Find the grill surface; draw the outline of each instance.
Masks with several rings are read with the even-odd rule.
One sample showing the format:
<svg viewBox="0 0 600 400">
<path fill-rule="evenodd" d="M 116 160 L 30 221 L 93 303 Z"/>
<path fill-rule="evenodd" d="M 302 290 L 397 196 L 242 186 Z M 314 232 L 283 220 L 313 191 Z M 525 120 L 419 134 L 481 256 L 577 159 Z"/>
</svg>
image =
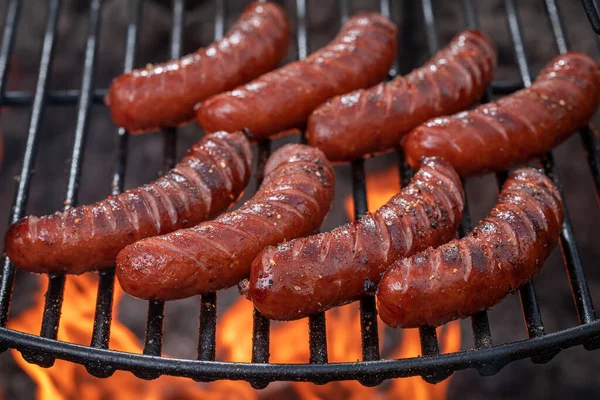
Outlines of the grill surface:
<svg viewBox="0 0 600 400">
<path fill-rule="evenodd" d="M 0 288 L 0 352 L 13 347 L 21 351 L 27 361 L 49 368 L 57 358 L 83 364 L 93 376 L 108 377 L 117 369 L 128 370 L 147 380 L 165 374 L 189 377 L 197 380 L 244 379 L 259 389 L 276 380 L 327 382 L 337 380 L 358 380 L 365 385 L 375 385 L 388 378 L 420 375 L 429 382 L 439 382 L 458 370 L 475 367 L 482 375 L 493 375 L 507 363 L 529 357 L 536 363 L 545 363 L 565 348 L 582 344 L 589 350 L 600 347 L 600 323 L 596 317 L 570 220 L 566 212 L 560 245 L 579 321 L 578 326 L 546 335 L 533 283 L 526 285 L 519 293 L 528 339 L 494 346 L 486 311 L 471 317 L 475 349 L 449 354 L 440 354 L 435 328 L 420 328 L 422 357 L 394 360 L 380 360 L 375 298 L 369 297 L 360 301 L 360 310 L 363 362 L 328 364 L 325 314 L 309 317 L 310 358 L 307 364 L 269 364 L 269 335 L 270 321 L 254 310 L 252 363 L 215 362 L 216 293 L 206 294 L 200 300 L 200 310 L 197 360 L 162 358 L 164 302 L 148 302 L 145 343 L 143 354 L 122 353 L 108 349 L 114 284 L 114 270 L 100 271 L 95 317 L 90 347 L 56 341 L 65 282 L 65 276 L 51 276 L 47 290 L 43 320 L 39 337 L 6 329 L 15 272 L 14 266 L 4 257 Z M 91 0 L 82 84 L 79 90 L 48 91 L 49 73 L 53 58 L 60 0 L 50 0 L 35 93 L 6 92 L 7 72 L 20 12 L 20 0 L 9 0 L 0 51 L 0 106 L 31 106 L 31 116 L 23 160 L 10 219 L 10 224 L 24 216 L 44 111 L 47 104 L 78 104 L 77 121 L 64 208 L 72 207 L 76 202 L 91 105 L 101 103 L 106 89 L 94 89 L 94 73 L 100 24 L 101 0 Z M 515 0 L 504 0 L 504 6 L 521 82 L 495 82 L 481 101 L 488 101 L 491 96 L 506 94 L 531 84 L 533 78 L 530 72 Z M 422 0 L 419 12 L 413 2 L 402 2 L 406 12 L 423 15 L 428 52 L 434 54 L 440 47 L 432 0 Z M 142 6 L 141 0 L 130 0 L 128 4 L 129 18 L 126 39 L 124 71 L 130 71 L 135 65 L 134 59 Z M 596 197 L 600 202 L 600 147 L 590 128 L 579 131 L 594 182 Z M 364 162 L 360 159 L 351 165 L 353 199 L 356 219 L 367 211 Z M 297 0 L 295 5 L 297 57 L 302 60 L 309 52 L 306 0 Z M 172 0 L 171 58 L 180 57 L 185 9 L 184 0 Z M 118 128 L 118 155 L 111 190 L 112 195 L 122 192 L 129 133 Z M 545 0 L 544 5 L 559 53 L 564 53 L 569 49 L 555 0 Z M 175 164 L 176 129 L 163 130 L 164 147 L 162 171 Z M 216 0 L 214 39 L 223 37 L 225 26 L 225 0 Z M 478 28 L 478 17 L 473 0 L 462 0 L 462 11 L 469 27 Z M 559 176 L 551 152 L 541 159 L 541 166 L 560 188 Z M 400 53 L 412 54 L 404 40 L 415 30 L 413 18 L 407 18 L 408 24 L 401 26 Z M 256 173 L 260 175 L 270 151 L 270 141 L 258 143 L 259 159 Z M 413 174 L 399 152 L 401 181 L 404 186 Z M 338 4 L 340 23 L 344 22 L 350 14 L 349 1 L 340 0 Z M 464 235 L 471 227 L 468 205 L 459 234 Z M 410 70 L 397 62 L 390 71 L 390 78 Z M 596 16 L 592 1 L 583 1 L 593 25 Z M 379 0 L 380 11 L 385 15 L 391 16 L 389 0 Z M 498 186 L 505 180 L 506 172 L 496 175 Z"/>
</svg>

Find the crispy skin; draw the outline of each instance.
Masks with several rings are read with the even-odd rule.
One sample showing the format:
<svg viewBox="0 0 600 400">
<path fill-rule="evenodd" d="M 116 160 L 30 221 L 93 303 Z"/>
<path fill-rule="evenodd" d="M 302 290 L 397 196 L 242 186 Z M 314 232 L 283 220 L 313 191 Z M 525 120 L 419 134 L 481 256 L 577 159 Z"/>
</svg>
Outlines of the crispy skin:
<svg viewBox="0 0 600 400">
<path fill-rule="evenodd" d="M 232 286 L 249 275 L 252 260 L 264 247 L 311 233 L 320 226 L 331 206 L 334 188 L 334 177 L 332 168 L 321 151 L 306 145 L 286 145 L 272 155 L 265 167 L 265 178 L 258 192 L 239 209 L 225 214 L 212 221 L 201 224 L 193 228 L 180 230 L 170 234 L 140 241 L 122 250 L 117 257 L 117 276 L 121 285 L 126 292 L 134 296 L 146 299 L 172 300 L 210 292 Z"/>
<path fill-rule="evenodd" d="M 208 46 L 176 60 L 150 66 L 119 76 L 113 81 L 106 99 L 106 104 L 110 107 L 112 119 L 117 126 L 123 127 L 132 133 L 139 133 L 164 127 L 173 127 L 191 121 L 194 116 L 194 106 L 201 101 L 213 95 L 229 90 L 277 67 L 286 54 L 290 37 L 290 29 L 287 16 L 282 8 L 274 3 L 262 3 L 254 2 L 247 6 L 237 23 L 233 25 L 224 38 Z"/>
<path fill-rule="evenodd" d="M 505 97 L 497 101 L 480 106 L 474 110 L 432 120 L 416 128 L 404 138 L 403 147 L 409 163 L 414 167 L 418 166 L 420 158 L 424 156 L 438 156 L 446 159 L 464 176 L 504 170 L 535 157 L 541 156 L 568 138 L 573 132 L 587 124 L 597 109 L 600 99 L 600 71 L 596 62 L 586 55 L 579 53 L 567 53 L 552 60 L 540 73 L 532 86 Z"/>
<path fill-rule="evenodd" d="M 429 62 L 405 76 L 400 76 L 392 81 L 366 89 L 362 89 L 332 98 L 317 108 L 311 115 L 308 121 L 307 132 L 308 143 L 321 149 L 331 161 L 350 161 L 366 155 L 379 153 L 399 147 L 401 138 L 413 128 L 433 117 L 455 113 L 468 107 L 483 95 L 493 76 L 496 64 L 496 50 L 490 38 L 484 32 L 468 30 L 458 35 L 443 49 L 436 54 Z"/>
<path fill-rule="evenodd" d="M 539 271 L 558 239 L 563 221 L 563 207 L 559 192 L 549 178 L 536 170 L 529 168 L 515 171 L 505 183 L 499 197 L 499 201 L 487 217 L 469 234 L 461 239 L 452 241 L 435 249 L 430 248 L 409 258 L 404 258 L 395 263 L 383 276 L 377 294 L 378 310 L 383 321 L 393 327 L 412 328 L 422 326 L 436 326 L 458 318 L 464 318 L 491 307 L 527 282 Z"/>
<path fill-rule="evenodd" d="M 151 183 L 90 205 L 82 206 L 38 218 L 33 216 L 22 219 L 10 227 L 5 237 L 5 250 L 11 261 L 21 268 L 32 272 L 47 273 L 80 273 L 112 266 L 119 251 L 127 245 L 144 238 L 167 233 L 212 218 L 228 208 L 243 191 L 251 175 L 251 146 L 244 134 L 219 132 L 206 136 L 191 147 L 180 163 L 163 177 Z"/>
<path fill-rule="evenodd" d="M 391 21 L 379 14 L 370 13 L 356 15 L 344 25 L 336 38 L 325 47 L 312 54 L 307 58 L 284 66 L 232 91 L 215 96 L 203 102 L 197 111 L 198 122 L 208 132 L 219 130 L 233 130 L 247 128 L 259 139 L 287 130 L 304 126 L 309 115 L 316 107 L 330 97 L 363 87 L 367 87 L 375 84 L 385 77 L 395 57 L 397 29 Z"/>
<path fill-rule="evenodd" d="M 298 239 L 272 247 L 267 247 L 253 261 L 247 296 L 261 313 L 271 319 L 286 320 L 296 319 L 356 300 L 364 295 L 365 279 L 376 284 L 387 267 L 400 257 L 409 255 L 433 245 L 438 245 L 453 238 L 462 216 L 464 196 L 460 179 L 454 170 L 444 160 L 430 159 L 424 161 L 422 167 L 415 175 L 410 184 L 373 214 L 369 213 L 356 222 L 339 227 L 329 232 Z"/>
</svg>

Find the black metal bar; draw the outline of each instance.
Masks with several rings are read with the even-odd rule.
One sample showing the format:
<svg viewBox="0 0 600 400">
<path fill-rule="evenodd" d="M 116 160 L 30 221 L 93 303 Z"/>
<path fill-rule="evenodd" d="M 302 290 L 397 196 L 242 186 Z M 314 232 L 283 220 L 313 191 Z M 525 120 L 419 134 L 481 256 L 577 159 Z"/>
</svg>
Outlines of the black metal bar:
<svg viewBox="0 0 600 400">
<path fill-rule="evenodd" d="M 50 0 L 48 8 L 48 14 L 41 54 L 39 70 L 27 138 L 25 151 L 17 188 L 10 218 L 10 223 L 14 223 L 24 216 L 31 180 L 31 173 L 36 155 L 41 123 L 45 109 L 47 91 L 55 44 L 55 36 L 60 6 L 60 0 Z M 4 255 L 2 277 L 0 284 L 0 327 L 5 326 L 7 321 L 15 270 L 13 264 Z"/>
<path fill-rule="evenodd" d="M 199 329 L 198 358 L 200 360 L 214 360 L 216 352 L 216 337 L 217 297 L 216 293 L 210 293 L 201 296 L 200 310 Z"/>
<path fill-rule="evenodd" d="M 112 318 L 112 310 L 115 278 L 114 269 L 99 272 L 99 281 L 91 343 L 92 347 L 107 349 L 109 344 Z M 142 7 L 141 0 L 129 0 L 128 5 L 128 23 L 126 37 L 125 49 L 124 72 L 128 72 L 133 69 L 135 58 L 135 50 L 136 46 Z M 128 139 L 129 135 L 124 128 L 119 128 L 117 132 L 118 138 L 117 160 L 111 186 L 111 195 L 117 195 L 124 190 L 124 179 L 126 163 Z M 111 375 L 114 370 L 110 366 L 106 365 L 94 365 L 87 368 L 90 373 L 98 377 L 106 377 Z"/>
<path fill-rule="evenodd" d="M 566 208 L 564 214 L 564 223 L 560 239 L 560 244 L 579 319 L 580 323 L 590 323 L 596 318 L 589 290 L 583 271 L 583 266 L 575 240 L 572 225 Z M 523 43 L 523 38 L 519 19 L 514 0 L 505 0 L 505 4 L 511 37 L 515 46 L 515 51 L 521 75 L 525 87 L 529 87 L 532 81 Z M 557 38 L 557 47 L 565 51 L 567 43 L 564 37 L 562 26 L 557 11 L 556 6 L 553 2 L 547 3 L 548 14 L 555 13 L 555 18 L 550 18 L 553 31 Z M 561 186 L 558 172 L 551 151 L 541 159 L 544 170 L 560 190 Z M 528 333 L 544 332 L 541 322 L 541 316 L 537 317 L 538 312 L 536 303 L 524 305 L 523 309 L 533 311 L 533 321 L 527 321 Z M 521 297 L 529 301 L 534 300 L 535 290 L 526 288 L 521 290 Z M 544 362 L 551 356 L 540 358 L 539 362 Z M 531 332 L 532 327 L 537 329 Z"/>
<path fill-rule="evenodd" d="M 213 292 L 200 296 L 199 332 L 198 333 L 198 360 L 214 360 L 216 353 L 216 336 L 217 314 L 217 294 Z M 225 0 L 216 0 L 215 20 L 214 41 L 220 40 L 224 36 L 225 22 L 225 9 L 226 7 Z"/>
<path fill-rule="evenodd" d="M 487 311 L 482 311 L 472 316 L 471 320 L 471 324 L 473 335 L 474 344 L 476 348 L 484 348 L 492 346 L 492 336 L 488 318 Z M 479 25 L 477 15 L 477 10 L 475 6 L 474 0 L 463 0 L 463 12 L 466 26 L 471 29 L 479 29 Z M 460 237 L 465 236 L 472 228 L 469 206 L 465 197 L 465 206 L 459 232 Z M 479 369 L 480 374 L 486 376 L 495 374 L 499 368 L 490 365 L 486 365 Z M 491 90 L 488 88 L 483 96 L 481 103 L 489 102 Z M 465 182 L 463 182 L 463 187 L 466 187 Z"/>
<path fill-rule="evenodd" d="M 422 0 L 421 2 L 423 15 L 427 38 L 427 42 L 429 53 L 433 55 L 439 50 L 440 45 L 438 32 L 431 0 Z M 419 328 L 422 351 L 423 355 L 432 355 L 439 354 L 439 349 L 437 336 L 434 328 L 426 327 Z M 423 379 L 430 383 L 435 383 L 447 378 L 448 375 L 436 374 L 429 375 L 424 375 Z M 401 168 L 401 176 L 404 172 Z"/>
<path fill-rule="evenodd" d="M 510 35 L 512 40 L 516 59 L 520 74 L 524 87 L 529 87 L 532 82 L 532 78 L 529 68 L 519 21 L 515 3 L 511 0 L 504 0 Z M 531 282 L 519 290 L 520 298 L 527 331 L 529 337 L 537 337 L 544 334 L 544 327 L 540 310 L 533 282 Z M 499 186 L 503 182 L 499 180 Z"/>
<path fill-rule="evenodd" d="M 270 320 L 263 316 L 258 310 L 254 309 L 253 314 L 252 349 L 252 363 L 265 364 L 269 362 L 270 332 Z M 257 143 L 258 151 L 258 157 L 256 175 L 256 191 L 260 186 L 264 177 L 264 168 L 271 151 L 271 144 L 270 140 L 261 140 Z M 270 381 L 257 379 L 250 382 L 253 388 L 258 389 L 265 388 Z"/>
<path fill-rule="evenodd" d="M 101 0 L 92 0 L 90 6 L 89 32 L 86 43 L 82 82 L 80 90 L 81 96 L 79 100 L 75 135 L 66 193 L 63 212 L 76 205 L 84 148 L 87 135 L 92 92 L 97 50 L 97 41 L 100 25 Z M 56 340 L 60 319 L 66 277 L 51 275 L 46 295 L 41 331 L 40 336 Z M 43 366 L 54 365 L 54 358 L 43 357 Z"/>
<path fill-rule="evenodd" d="M 577 248 L 573 230 L 568 217 L 564 219 L 569 222 L 564 224 L 561 240 L 561 246 L 577 312 L 580 323 L 591 323 L 596 317 L 589 289 L 584 274 L 581 260 Z M 600 198 L 600 180 L 599 167 L 600 159 L 599 144 L 590 128 L 580 129 L 580 133 L 592 174 L 594 178 L 597 199 Z M 546 8 L 549 19 L 559 53 L 563 54 L 568 52 L 569 43 L 564 31 L 557 5 L 554 0 L 545 0 Z M 553 172 L 555 182 L 558 175 L 554 170 Z"/>
<path fill-rule="evenodd" d="M 10 66 L 10 57 L 12 53 L 15 39 L 15 34 L 18 18 L 20 13 L 21 1 L 19 0 L 11 0 L 7 7 L 1 45 L 0 48 L 0 100 L 3 98 L 5 91 L 7 77 Z"/>
<path fill-rule="evenodd" d="M 596 33 L 600 35 L 600 16 L 599 12 L 598 7 L 595 0 L 582 0 L 583 6 L 592 27 Z"/>
<path fill-rule="evenodd" d="M 149 355 L 160 356 L 162 352 L 164 318 L 165 306 L 163 301 L 154 300 L 149 302 L 148 307 L 144 353 Z M 183 24 L 185 5 L 185 0 L 173 0 L 172 4 L 173 14 L 172 18 L 173 24 L 171 34 L 171 40 L 170 59 L 176 59 L 181 56 L 181 46 L 183 30 Z M 163 163 L 159 175 L 162 175 L 175 165 L 176 159 L 176 128 L 168 128 L 163 130 L 164 147 L 163 148 Z M 145 379 L 153 379 L 159 376 L 155 374 L 145 374 L 139 376 Z"/>
<path fill-rule="evenodd" d="M 326 322 L 324 313 L 320 313 L 309 317 L 308 321 L 309 333 L 310 363 L 327 363 L 328 361 L 326 330 Z"/>
<path fill-rule="evenodd" d="M 34 95 L 30 92 L 26 91 L 10 91 L 5 93 L 0 99 L 0 106 L 24 107 L 32 105 Z M 47 97 L 47 104 L 58 106 L 61 105 L 72 105 L 76 104 L 80 96 L 80 92 L 77 88 L 70 90 L 60 90 L 48 92 Z M 498 95 L 510 94 L 515 91 L 523 88 L 523 84 L 520 82 L 505 80 L 497 80 L 492 82 L 490 86 L 493 94 Z M 93 90 L 92 99 L 92 104 L 104 104 L 104 99 L 108 91 L 108 88 L 97 88 Z M 389 74 L 396 75 L 396 71 L 391 70 Z"/>
<path fill-rule="evenodd" d="M 0 100 L 0 106 L 11 106 L 15 107 L 30 106 L 32 103 L 34 97 L 32 93 L 27 91 L 10 91 L 4 93 Z M 48 92 L 47 97 L 47 103 L 54 105 L 73 105 L 77 103 L 81 96 L 80 90 L 76 89 L 70 90 L 60 90 Z M 104 98 L 107 93 L 108 89 L 95 89 L 92 94 L 91 100 L 93 104 L 104 104 Z"/>
<path fill-rule="evenodd" d="M 164 310 L 165 306 L 163 301 L 156 301 L 152 300 L 148 302 L 147 320 L 145 342 L 143 353 L 147 355 L 158 356 L 162 355 L 163 324 L 164 320 Z"/>
</svg>

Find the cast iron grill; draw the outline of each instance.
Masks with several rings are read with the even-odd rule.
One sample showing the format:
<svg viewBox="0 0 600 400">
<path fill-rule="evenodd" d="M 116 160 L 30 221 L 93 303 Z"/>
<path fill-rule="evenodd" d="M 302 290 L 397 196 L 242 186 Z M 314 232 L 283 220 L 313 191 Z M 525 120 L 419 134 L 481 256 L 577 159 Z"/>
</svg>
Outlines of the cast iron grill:
<svg viewBox="0 0 600 400">
<path fill-rule="evenodd" d="M 306 364 L 269 364 L 269 337 L 270 321 L 254 310 L 252 363 L 215 362 L 216 292 L 200 297 L 200 307 L 197 360 L 161 357 L 163 336 L 164 302 L 149 301 L 143 354 L 124 353 L 108 349 L 114 284 L 114 269 L 100 272 L 91 346 L 83 346 L 56 340 L 65 282 L 65 276 L 52 275 L 49 279 L 40 336 L 31 335 L 6 328 L 15 272 L 15 268 L 4 255 L 0 285 L 0 352 L 15 347 L 28 361 L 49 368 L 57 358 L 83 364 L 93 376 L 108 377 L 116 370 L 127 370 L 144 379 L 152 379 L 164 374 L 187 377 L 202 381 L 222 379 L 247 380 L 256 388 L 265 387 L 269 382 L 281 380 L 321 383 L 338 380 L 357 380 L 366 385 L 376 385 L 385 379 L 419 375 L 429 382 L 439 382 L 458 370 L 475 367 L 482 375 L 493 375 L 505 365 L 518 359 L 529 358 L 536 363 L 548 362 L 563 349 L 582 344 L 588 351 L 600 347 L 600 323 L 596 317 L 569 216 L 565 213 L 565 222 L 559 241 L 579 322 L 577 326 L 546 335 L 533 283 L 526 285 L 519 293 L 528 339 L 494 345 L 486 311 L 471 317 L 475 349 L 440 355 L 435 328 L 420 328 L 422 357 L 384 360 L 380 358 L 376 310 L 373 296 L 360 300 L 360 313 L 363 361 L 352 363 L 328 363 L 325 314 L 321 314 L 308 318 L 310 358 Z M 81 90 L 48 91 L 61 0 L 50 0 L 35 93 L 6 91 L 7 72 L 20 12 L 20 0 L 9 0 L 0 51 L 0 107 L 32 107 L 23 160 L 10 219 L 10 224 L 24 216 L 44 111 L 47 104 L 78 104 L 77 121 L 64 208 L 71 207 L 76 202 L 91 105 L 101 103 L 106 90 L 93 87 L 102 0 L 90 0 L 89 31 L 86 44 Z M 504 0 L 504 8 L 520 75 L 520 82 L 495 82 L 481 101 L 488 101 L 490 96 L 509 93 L 532 83 L 515 0 Z M 429 53 L 434 54 L 440 47 L 432 0 L 421 0 L 419 11 L 415 2 L 403 2 L 404 13 L 422 14 Z M 135 65 L 134 59 L 143 1 L 129 0 L 124 70 L 129 72 Z M 594 182 L 596 197 L 600 203 L 600 146 L 590 127 L 579 131 Z M 360 160 L 352 163 L 352 190 L 356 219 L 367 211 L 364 161 Z M 309 52 L 306 0 L 296 0 L 295 7 L 297 58 L 305 58 Z M 172 0 L 171 58 L 180 57 L 186 0 Z M 129 133 L 122 128 L 117 130 L 119 151 L 110 193 L 119 194 L 123 187 Z M 543 0 L 558 52 L 565 53 L 569 47 L 555 0 Z M 175 162 L 176 129 L 163 130 L 164 146 L 162 171 L 172 167 Z M 216 0 L 215 39 L 220 39 L 225 31 L 226 0 Z M 467 27 L 478 28 L 478 20 L 474 0 L 462 0 L 462 9 Z M 404 40 L 416 31 L 411 18 L 406 18 L 401 27 L 400 54 L 412 54 Z M 559 176 L 551 153 L 541 159 L 542 168 L 560 188 Z M 270 141 L 259 142 L 259 161 L 256 173 L 259 177 L 270 151 Z M 406 185 L 412 173 L 399 152 L 401 184 Z M 340 24 L 350 15 L 350 3 L 346 0 L 338 1 Z M 592 1 L 583 1 L 593 25 L 598 16 Z M 463 236 L 471 227 L 468 206 L 459 233 Z M 390 71 L 390 78 L 411 69 L 397 62 Z M 379 0 L 380 11 L 385 15 L 391 16 L 389 0 Z M 496 176 L 499 184 L 507 177 L 504 172 Z"/>
</svg>

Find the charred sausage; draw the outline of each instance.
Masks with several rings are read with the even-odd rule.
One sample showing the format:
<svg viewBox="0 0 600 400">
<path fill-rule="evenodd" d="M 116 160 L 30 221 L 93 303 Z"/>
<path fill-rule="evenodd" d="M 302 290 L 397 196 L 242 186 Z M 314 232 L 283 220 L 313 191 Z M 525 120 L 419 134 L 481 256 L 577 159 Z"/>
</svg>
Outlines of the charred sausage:
<svg viewBox="0 0 600 400">
<path fill-rule="evenodd" d="M 405 76 L 398 77 L 391 82 L 379 84 L 368 89 L 362 89 L 332 98 L 317 108 L 310 116 L 307 127 L 307 137 L 309 144 L 320 148 L 331 161 L 350 161 L 366 155 L 387 151 L 399 147 L 400 139 L 411 129 L 433 117 L 455 113 L 466 108 L 482 96 L 494 73 L 496 62 L 496 51 L 493 43 L 487 35 L 479 31 L 465 31 L 457 36 L 429 62 Z"/>
<path fill-rule="evenodd" d="M 533 85 L 492 103 L 485 104 L 471 111 L 463 112 L 447 117 L 436 118 L 416 128 L 404 138 L 403 146 L 408 162 L 416 168 L 422 156 L 440 156 L 447 160 L 464 176 L 503 170 L 532 158 L 541 156 L 566 139 L 578 128 L 585 126 L 596 111 L 600 98 L 600 71 L 596 62 L 586 55 L 578 53 L 567 53 L 554 59 L 541 71 Z"/>
<path fill-rule="evenodd" d="M 144 238 L 170 232 L 186 226 L 191 226 L 217 215 L 230 206 L 245 188 L 251 173 L 251 146 L 244 134 L 219 132 L 207 136 L 192 146 L 180 163 L 163 177 L 150 184 L 131 190 L 97 203 L 73 208 L 47 216 L 39 217 L 31 216 L 20 220 L 10 227 L 5 237 L 5 249 L 8 256 L 15 265 L 30 272 L 61 273 L 79 273 L 112 266 L 119 251 L 127 245 Z"/>
<path fill-rule="evenodd" d="M 365 294 L 365 281 L 378 282 L 382 272 L 399 257 L 409 255 L 433 245 L 438 245 L 451 239 L 454 235 L 462 216 L 464 201 L 462 186 L 459 177 L 449 164 L 440 159 L 427 159 L 409 185 L 373 214 L 369 213 L 356 222 L 339 227 L 330 232 L 293 240 L 274 247 L 267 247 L 254 259 L 249 282 L 247 296 L 261 313 L 271 319 L 284 320 L 296 319 L 356 300 Z"/>
<path fill-rule="evenodd" d="M 550 252 L 557 242 L 563 222 L 563 207 L 559 192 L 548 177 L 534 169 L 528 168 L 515 171 L 503 186 L 498 203 L 484 220 L 469 234 L 461 239 L 452 241 L 436 249 L 430 248 L 411 257 L 399 260 L 383 275 L 377 294 L 377 301 L 380 316 L 385 323 L 393 327 L 411 328 L 422 326 L 437 326 L 457 318 L 464 318 L 491 307 L 507 295 L 527 282 L 539 271 Z"/>
<path fill-rule="evenodd" d="M 159 128 L 176 126 L 194 119 L 194 105 L 210 96 L 229 90 L 277 67 L 286 54 L 290 36 L 289 22 L 283 9 L 275 3 L 262 3 L 254 2 L 247 6 L 237 23 L 229 30 L 224 38 L 183 58 L 149 66 L 117 77 L 112 84 L 106 99 L 106 104 L 110 107 L 112 118 L 116 125 L 123 127 L 134 134 Z"/>
<path fill-rule="evenodd" d="M 248 276 L 252 259 L 266 246 L 311 233 L 320 226 L 331 206 L 334 187 L 334 177 L 332 168 L 320 150 L 304 145 L 286 145 L 274 153 L 265 165 L 265 178 L 258 192 L 239 209 L 192 228 L 180 230 L 170 234 L 140 241 L 123 249 L 117 257 L 117 276 L 122 287 L 128 294 L 145 299 L 171 300 L 209 292 L 232 286 Z"/>
<path fill-rule="evenodd" d="M 198 123 L 208 132 L 219 130 L 233 130 L 247 128 L 259 139 L 283 131 L 303 126 L 311 112 L 320 104 L 330 97 L 363 87 L 367 87 L 375 84 L 385 77 L 395 57 L 397 29 L 391 21 L 379 14 L 359 14 L 348 21 L 333 41 L 304 60 L 289 64 L 232 91 L 215 96 L 202 102 L 197 112 Z"/>
</svg>

